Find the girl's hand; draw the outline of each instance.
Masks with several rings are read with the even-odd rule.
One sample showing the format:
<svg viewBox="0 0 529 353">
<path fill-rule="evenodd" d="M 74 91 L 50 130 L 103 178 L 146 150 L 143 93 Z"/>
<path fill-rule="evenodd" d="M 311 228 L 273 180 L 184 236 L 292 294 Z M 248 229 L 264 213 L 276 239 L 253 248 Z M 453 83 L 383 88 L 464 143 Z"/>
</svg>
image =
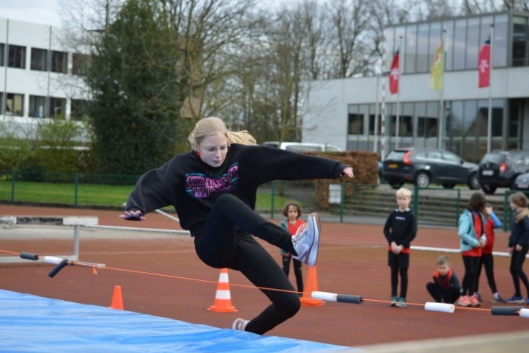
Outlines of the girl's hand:
<svg viewBox="0 0 529 353">
<path fill-rule="evenodd" d="M 522 250 L 522 246 L 518 244 L 517 244 L 514 249 L 516 251 L 521 251 Z"/>
<path fill-rule="evenodd" d="M 510 247 L 508 248 L 508 252 L 511 256 L 512 255 L 513 249 L 514 248 Z"/>
<path fill-rule="evenodd" d="M 124 214 L 120 215 L 119 217 L 124 219 L 125 220 L 143 221 L 145 218 L 139 210 L 136 210 L 132 211 L 125 211 Z"/>
<path fill-rule="evenodd" d="M 348 167 L 346 168 L 342 171 L 342 175 L 344 175 L 350 178 L 353 178 L 354 176 L 353 168 L 352 167 Z"/>
</svg>

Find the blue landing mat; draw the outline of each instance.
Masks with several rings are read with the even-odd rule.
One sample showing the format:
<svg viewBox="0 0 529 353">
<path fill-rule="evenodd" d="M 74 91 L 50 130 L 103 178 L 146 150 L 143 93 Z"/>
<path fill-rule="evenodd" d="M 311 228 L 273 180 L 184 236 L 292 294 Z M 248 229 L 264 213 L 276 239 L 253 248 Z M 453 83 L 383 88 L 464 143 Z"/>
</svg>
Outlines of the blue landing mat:
<svg viewBox="0 0 529 353">
<path fill-rule="evenodd" d="M 116 310 L 99 306 L 81 304 L 8 291 L 0 290 L 0 352 L 54 353 L 59 352 L 85 353 L 128 352 L 216 352 L 243 352 L 247 353 L 258 352 L 320 352 L 324 353 L 363 352 L 363 350 L 321 343 L 270 336 L 262 336 L 251 333 L 200 325 L 127 311 Z"/>
</svg>

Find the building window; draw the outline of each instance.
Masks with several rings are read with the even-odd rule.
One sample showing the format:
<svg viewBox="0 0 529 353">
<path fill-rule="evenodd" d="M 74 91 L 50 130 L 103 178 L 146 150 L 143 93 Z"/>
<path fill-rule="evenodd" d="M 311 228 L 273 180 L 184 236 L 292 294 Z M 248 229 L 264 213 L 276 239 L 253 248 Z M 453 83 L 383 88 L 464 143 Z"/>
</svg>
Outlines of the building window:
<svg viewBox="0 0 529 353">
<path fill-rule="evenodd" d="M 65 113 L 65 106 L 66 100 L 63 98 L 58 98 L 50 97 L 49 113 L 48 116 L 52 118 L 64 117 Z"/>
<path fill-rule="evenodd" d="M 54 51 L 52 51 L 52 62 L 51 71 L 57 73 L 67 73 L 67 57 L 68 57 L 66 52 Z"/>
<path fill-rule="evenodd" d="M 25 58 L 26 48 L 22 46 L 10 45 L 8 47 L 8 67 L 25 69 L 26 65 L 25 64 Z"/>
<path fill-rule="evenodd" d="M 4 66 L 5 58 L 4 59 L 5 53 L 5 44 L 1 43 L 0 44 L 0 66 Z"/>
<path fill-rule="evenodd" d="M 23 116 L 24 110 L 24 95 L 22 94 L 7 93 L 6 96 L 6 103 L 4 113 L 5 115 L 14 116 Z"/>
<path fill-rule="evenodd" d="M 45 107 L 46 101 L 46 97 L 42 96 L 36 96 L 30 95 L 29 100 L 29 109 L 28 116 L 31 117 L 39 118 L 44 117 L 44 112 L 46 111 Z"/>
<path fill-rule="evenodd" d="M 43 49 L 32 48 L 31 51 L 31 59 L 30 68 L 31 70 L 42 71 L 47 71 L 48 69 L 48 51 Z"/>
<path fill-rule="evenodd" d="M 72 99 L 71 102 L 71 110 L 70 115 L 71 119 L 78 120 L 80 120 L 87 117 L 87 103 L 89 103 L 85 100 L 76 99 Z"/>
<path fill-rule="evenodd" d="M 348 134 L 355 135 L 359 135 L 363 134 L 364 118 L 363 114 L 349 114 L 348 121 Z"/>
<path fill-rule="evenodd" d="M 512 58 L 512 66 L 521 66 L 528 65 L 528 53 L 527 49 L 528 43 L 528 36 L 529 28 L 527 22 L 527 18 L 523 17 L 513 17 Z"/>
<path fill-rule="evenodd" d="M 89 60 L 89 56 L 84 54 L 77 53 L 73 53 L 72 58 L 72 74 L 76 75 L 80 75 L 84 73 L 86 70 L 88 66 Z"/>
</svg>

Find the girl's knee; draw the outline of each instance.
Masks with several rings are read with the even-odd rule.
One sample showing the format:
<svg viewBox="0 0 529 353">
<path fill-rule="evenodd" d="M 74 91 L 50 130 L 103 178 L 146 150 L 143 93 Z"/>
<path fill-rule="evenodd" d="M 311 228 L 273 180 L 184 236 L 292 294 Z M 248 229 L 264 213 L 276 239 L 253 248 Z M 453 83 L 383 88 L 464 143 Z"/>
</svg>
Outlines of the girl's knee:
<svg viewBox="0 0 529 353">
<path fill-rule="evenodd" d="M 300 310 L 301 306 L 300 300 L 298 295 L 294 293 L 286 293 L 289 295 L 285 295 L 285 298 L 278 303 L 276 303 L 276 307 L 283 312 L 285 316 L 291 317 L 293 316 Z"/>
</svg>

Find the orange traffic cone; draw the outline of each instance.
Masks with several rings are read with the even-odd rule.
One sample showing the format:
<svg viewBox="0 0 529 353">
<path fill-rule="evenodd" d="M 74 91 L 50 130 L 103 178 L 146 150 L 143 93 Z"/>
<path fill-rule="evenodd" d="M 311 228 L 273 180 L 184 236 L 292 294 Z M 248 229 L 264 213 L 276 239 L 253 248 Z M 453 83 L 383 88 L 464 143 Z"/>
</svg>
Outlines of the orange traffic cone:
<svg viewBox="0 0 529 353">
<path fill-rule="evenodd" d="M 122 295 L 122 291 L 121 286 L 117 285 L 114 288 L 112 299 L 110 307 L 111 308 L 119 310 L 124 310 Z"/>
<path fill-rule="evenodd" d="M 320 299 L 312 299 L 312 291 L 318 291 L 317 275 L 316 266 L 311 266 L 313 267 L 308 267 L 307 277 L 303 293 L 303 295 L 300 299 L 302 305 L 309 306 L 320 306 L 324 305 L 324 301 Z"/>
<path fill-rule="evenodd" d="M 214 304 L 207 309 L 209 310 L 219 312 L 237 312 L 238 310 L 232 305 L 229 285 L 229 281 L 228 272 L 227 268 L 222 268 L 219 276 L 219 280 L 216 293 Z"/>
</svg>

